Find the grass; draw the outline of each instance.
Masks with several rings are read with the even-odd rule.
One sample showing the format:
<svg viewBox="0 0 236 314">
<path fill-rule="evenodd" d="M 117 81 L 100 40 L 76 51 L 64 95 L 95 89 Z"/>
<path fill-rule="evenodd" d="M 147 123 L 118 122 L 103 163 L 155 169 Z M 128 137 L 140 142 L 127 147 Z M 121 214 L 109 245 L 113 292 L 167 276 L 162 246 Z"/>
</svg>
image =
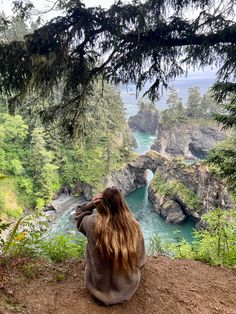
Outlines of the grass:
<svg viewBox="0 0 236 314">
<path fill-rule="evenodd" d="M 40 274 L 40 270 L 39 265 L 35 264 L 27 264 L 22 266 L 22 272 L 26 278 L 30 279 L 37 278 L 38 278 Z"/>
</svg>

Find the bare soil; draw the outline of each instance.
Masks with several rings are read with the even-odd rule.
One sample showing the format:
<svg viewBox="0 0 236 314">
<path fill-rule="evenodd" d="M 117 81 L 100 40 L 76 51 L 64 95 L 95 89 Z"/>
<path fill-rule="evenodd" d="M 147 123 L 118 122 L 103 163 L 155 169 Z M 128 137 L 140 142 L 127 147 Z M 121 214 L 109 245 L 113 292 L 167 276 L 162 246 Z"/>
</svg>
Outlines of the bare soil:
<svg viewBox="0 0 236 314">
<path fill-rule="evenodd" d="M 85 288 L 83 279 L 84 273 L 84 262 L 69 262 L 61 264 L 51 264 L 44 261 L 20 259 L 2 260 L 0 267 L 0 314 L 7 314 L 17 313 L 32 314 L 107 314 L 136 314 L 140 313 L 179 314 L 199 313 L 204 314 L 218 313 L 222 314 L 236 314 L 236 269 L 228 269 L 221 267 L 213 267 L 200 262 L 185 260 L 175 260 L 162 256 L 148 257 L 145 267 L 142 271 L 142 278 L 139 288 L 131 300 L 126 304 L 104 307 L 98 304 Z"/>
</svg>

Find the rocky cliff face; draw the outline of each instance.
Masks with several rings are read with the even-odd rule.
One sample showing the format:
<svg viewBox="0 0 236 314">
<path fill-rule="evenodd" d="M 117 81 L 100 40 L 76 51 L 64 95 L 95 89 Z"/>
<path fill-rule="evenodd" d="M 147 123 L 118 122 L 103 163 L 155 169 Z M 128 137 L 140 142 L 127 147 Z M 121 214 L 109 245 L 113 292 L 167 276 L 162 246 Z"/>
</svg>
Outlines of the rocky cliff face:
<svg viewBox="0 0 236 314">
<path fill-rule="evenodd" d="M 236 209 L 236 205 L 230 196 L 225 185 L 221 181 L 217 180 L 213 173 L 204 165 L 197 163 L 193 165 L 187 165 L 179 162 L 173 159 L 173 160 L 164 163 L 162 167 L 157 168 L 157 171 L 149 187 L 149 198 L 154 204 L 156 211 L 168 222 L 177 224 L 183 222 L 188 217 L 197 222 L 201 221 L 201 216 L 205 213 L 218 207 L 224 209 L 228 209 L 232 208 Z"/>
<path fill-rule="evenodd" d="M 152 149 L 157 151 L 163 156 L 168 158 L 179 157 L 195 158 L 202 159 L 206 158 L 209 150 L 216 142 L 224 140 L 226 136 L 225 132 L 221 131 L 220 128 L 213 124 L 208 126 L 203 126 L 198 123 L 193 124 L 191 123 L 181 124 L 181 125 L 170 128 L 166 126 L 160 127 L 155 141 L 151 148 Z"/>
<path fill-rule="evenodd" d="M 159 114 L 157 109 L 153 108 L 154 109 L 140 109 L 136 115 L 129 118 L 128 123 L 129 127 L 133 130 L 136 130 L 144 132 L 151 133 L 155 134 L 159 124 Z"/>
<path fill-rule="evenodd" d="M 123 193 L 125 195 L 127 195 L 133 191 L 147 184 L 147 180 L 146 173 L 145 169 L 139 169 L 141 168 L 135 166 L 133 163 L 130 163 L 123 169 L 118 170 L 107 176 L 104 180 L 103 186 L 106 187 L 111 186 L 115 186 L 120 189 Z M 75 191 L 78 192 L 82 192 L 84 196 L 87 200 L 91 200 L 93 196 L 93 187 L 87 184 L 83 183 L 77 183 L 77 185 Z"/>
<path fill-rule="evenodd" d="M 236 208 L 236 205 L 230 197 L 224 184 L 218 180 L 210 170 L 204 165 L 197 163 L 193 165 L 189 165 L 180 162 L 175 159 L 170 160 L 162 156 L 158 153 L 154 151 L 149 152 L 136 158 L 133 162 L 131 162 L 123 169 L 114 172 L 105 179 L 104 186 L 116 186 L 122 190 L 125 195 L 147 184 L 146 171 L 148 169 L 152 171 L 155 175 L 149 187 L 149 199 L 153 202 L 155 210 L 169 223 L 180 224 L 188 217 L 199 223 L 204 212 L 205 213 L 218 207 L 225 209 Z M 77 190 L 83 192 L 85 197 L 89 200 L 92 198 L 92 187 L 85 184 L 78 184 Z"/>
<path fill-rule="evenodd" d="M 123 191 L 125 195 L 146 184 L 146 169 L 151 170 L 155 175 L 149 187 L 149 198 L 153 203 L 156 210 L 167 222 L 178 224 L 182 222 L 188 217 L 197 222 L 201 221 L 201 216 L 205 213 L 218 207 L 225 209 L 236 208 L 235 202 L 230 197 L 226 187 L 222 182 L 217 179 L 207 166 L 197 163 L 193 165 L 189 165 L 180 162 L 175 159 L 169 160 L 154 151 L 149 152 L 136 158 L 133 162 L 129 163 L 126 168 L 113 174 L 107 182 L 107 185 L 116 185 Z M 162 185 L 164 183 L 164 190 Z M 161 186 L 161 193 L 159 188 Z"/>
</svg>

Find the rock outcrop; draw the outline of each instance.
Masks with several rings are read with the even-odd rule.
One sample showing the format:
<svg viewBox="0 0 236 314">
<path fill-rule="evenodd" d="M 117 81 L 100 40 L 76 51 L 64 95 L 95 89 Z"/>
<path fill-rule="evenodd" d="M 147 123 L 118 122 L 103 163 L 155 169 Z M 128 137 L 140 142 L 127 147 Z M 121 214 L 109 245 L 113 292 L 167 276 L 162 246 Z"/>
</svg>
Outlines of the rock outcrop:
<svg viewBox="0 0 236 314">
<path fill-rule="evenodd" d="M 131 116 L 128 120 L 128 124 L 131 129 L 154 134 L 158 128 L 159 124 L 159 114 L 157 109 L 155 108 L 151 108 L 153 109 L 140 109 L 136 115 L 135 116 Z"/>
<path fill-rule="evenodd" d="M 224 140 L 226 136 L 225 132 L 221 131 L 220 128 L 213 124 L 208 126 L 203 126 L 197 123 L 194 124 L 190 123 L 181 124 L 181 125 L 169 128 L 168 126 L 161 126 L 157 134 L 157 138 L 151 148 L 152 149 L 157 151 L 163 156 L 167 158 L 185 157 L 195 159 L 202 159 L 206 158 L 209 150 L 216 142 Z"/>
<path fill-rule="evenodd" d="M 122 169 L 116 171 L 104 178 L 103 186 L 115 186 L 122 191 L 125 196 L 137 189 L 147 184 L 147 177 L 145 169 L 140 169 L 138 164 L 134 163 L 130 163 Z M 93 187 L 85 183 L 78 182 L 75 188 L 75 193 L 81 192 L 87 200 L 91 200 L 94 194 Z"/>
<path fill-rule="evenodd" d="M 139 156 L 133 161 L 127 164 L 125 168 L 115 171 L 105 179 L 104 186 L 117 186 L 126 195 L 139 188 L 147 184 L 146 170 L 148 169 L 155 173 L 154 177 L 149 186 L 149 199 L 153 202 L 155 210 L 169 223 L 180 224 L 188 217 L 197 222 L 201 221 L 201 216 L 205 213 L 218 207 L 225 209 L 236 208 L 235 204 L 230 197 L 226 187 L 223 183 L 216 179 L 213 173 L 206 166 L 199 163 L 192 165 L 188 165 L 175 159 L 170 160 L 162 156 L 158 153 L 154 151 L 150 151 L 143 155 Z M 92 199 L 92 187 L 85 184 L 78 184 L 78 191 L 82 191 L 87 199 Z"/>
<path fill-rule="evenodd" d="M 166 222 L 173 224 L 180 224 L 186 220 L 186 216 L 183 212 L 182 208 L 181 207 L 178 203 L 171 199 L 166 199 L 159 194 L 152 188 L 149 187 L 149 196 L 148 194 L 149 199 L 153 202 L 154 207 L 157 213 L 159 213 Z"/>
<path fill-rule="evenodd" d="M 189 165 L 180 162 L 175 159 L 171 160 L 168 160 L 158 154 L 156 156 L 153 151 L 146 154 L 146 165 L 152 170 L 156 171 L 155 175 L 149 187 L 149 198 L 154 204 L 155 209 L 159 213 L 169 222 L 178 224 L 188 217 L 197 222 L 201 220 L 201 216 L 205 213 L 218 207 L 225 209 L 236 208 L 235 202 L 230 197 L 226 187 L 221 181 L 217 180 L 213 173 L 209 170 L 207 166 L 197 163 L 193 165 Z M 180 213 L 180 209 L 185 217 L 181 217 Z M 179 205 L 173 206 L 173 202 Z"/>
<path fill-rule="evenodd" d="M 147 178 L 146 171 L 137 167 L 133 163 L 129 163 L 125 168 L 117 171 L 110 175 L 106 180 L 106 186 L 113 186 L 113 185 L 117 187 L 122 191 L 124 195 L 127 195 L 137 189 L 147 184 Z"/>
</svg>

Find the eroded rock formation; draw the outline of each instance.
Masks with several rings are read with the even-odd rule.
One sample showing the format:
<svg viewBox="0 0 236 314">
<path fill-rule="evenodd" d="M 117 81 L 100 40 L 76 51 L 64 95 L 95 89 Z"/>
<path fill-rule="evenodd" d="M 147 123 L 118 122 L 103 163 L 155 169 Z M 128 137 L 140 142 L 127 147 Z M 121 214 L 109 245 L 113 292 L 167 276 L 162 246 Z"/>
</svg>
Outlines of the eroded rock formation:
<svg viewBox="0 0 236 314">
<path fill-rule="evenodd" d="M 159 125 L 159 114 L 157 109 L 155 108 L 151 108 L 153 109 L 140 109 L 136 115 L 129 118 L 128 123 L 129 127 L 133 130 L 136 130 L 149 133 L 155 134 L 156 131 Z"/>
<path fill-rule="evenodd" d="M 185 123 L 174 127 L 164 126 L 160 127 L 155 141 L 151 148 L 151 149 L 155 150 L 165 157 L 169 158 L 184 157 L 196 159 L 202 159 L 206 158 L 209 150 L 215 143 L 224 140 L 226 136 L 225 132 L 221 131 L 219 127 L 213 124 L 203 126 L 199 123 Z"/>
<path fill-rule="evenodd" d="M 134 161 L 129 163 L 125 168 L 117 171 L 107 177 L 104 186 L 110 186 L 114 185 L 121 189 L 125 195 L 147 184 L 146 172 L 147 168 L 155 174 L 153 179 L 149 186 L 149 199 L 153 202 L 155 210 L 168 222 L 178 224 L 182 222 L 188 217 L 197 222 L 201 221 L 201 216 L 205 213 L 218 207 L 225 209 L 235 208 L 235 204 L 229 196 L 226 186 L 216 178 L 212 172 L 204 165 L 197 163 L 193 165 L 189 165 L 180 162 L 175 159 L 169 160 L 158 153 L 154 151 L 150 151 L 143 155 L 137 157 Z M 91 200 L 92 196 L 92 188 L 86 185 L 80 184 L 79 188 L 83 191 L 86 198 Z"/>
</svg>

